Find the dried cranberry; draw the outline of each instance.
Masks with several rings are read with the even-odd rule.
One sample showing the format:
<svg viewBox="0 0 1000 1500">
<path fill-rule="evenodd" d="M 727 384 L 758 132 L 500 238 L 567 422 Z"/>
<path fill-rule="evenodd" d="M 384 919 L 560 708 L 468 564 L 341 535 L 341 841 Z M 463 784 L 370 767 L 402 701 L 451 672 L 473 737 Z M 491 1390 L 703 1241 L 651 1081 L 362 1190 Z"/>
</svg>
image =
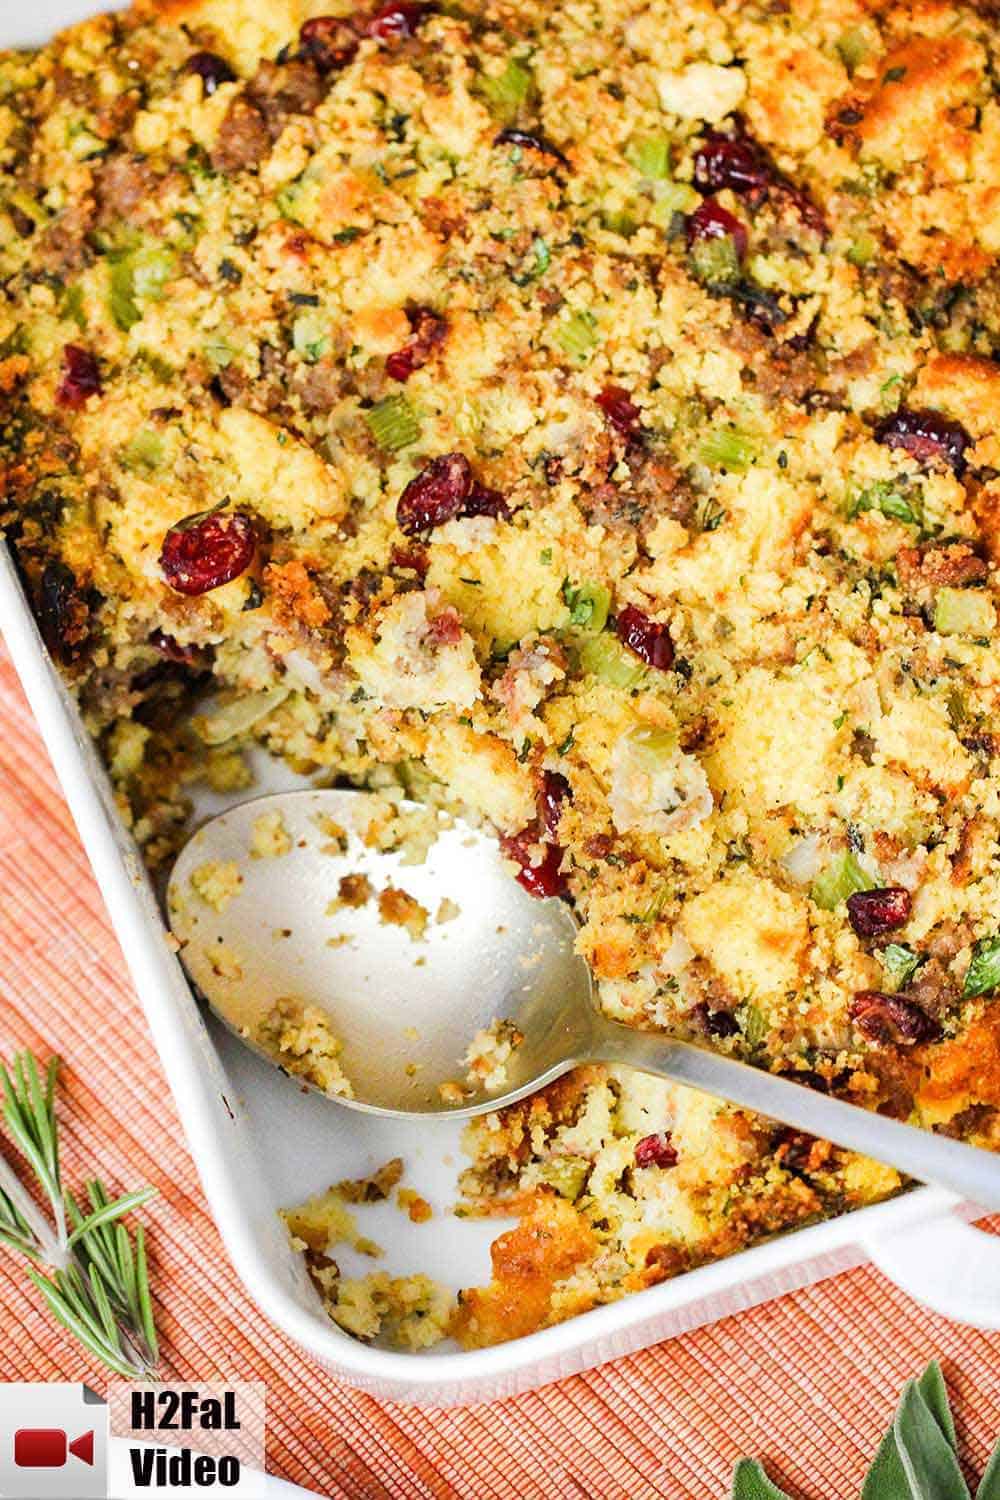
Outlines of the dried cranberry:
<svg viewBox="0 0 1000 1500">
<path fill-rule="evenodd" d="M 748 236 L 746 228 L 736 217 L 712 198 L 708 198 L 687 218 L 686 234 L 688 247 L 703 239 L 728 237 L 732 238 L 737 257 L 741 260 L 745 257 L 748 245 Z"/>
<path fill-rule="evenodd" d="M 75 409 L 81 408 L 90 396 L 100 394 L 102 389 L 98 364 L 94 354 L 76 345 L 66 344 L 63 350 L 63 373 L 56 395 L 57 403 Z"/>
<path fill-rule="evenodd" d="M 412 37 L 429 7 L 414 0 L 392 0 L 382 6 L 370 17 L 365 26 L 365 31 L 368 36 L 381 41 L 390 41 Z"/>
<path fill-rule="evenodd" d="M 389 562 L 392 567 L 403 570 L 410 570 L 416 573 L 419 578 L 423 579 L 428 569 L 430 560 L 426 549 L 418 545 L 407 547 L 395 546 L 391 549 Z"/>
<path fill-rule="evenodd" d="M 426 364 L 436 346 L 442 342 L 447 331 L 447 325 L 444 319 L 430 308 L 419 307 L 406 313 L 411 327 L 411 335 L 404 347 L 390 354 L 386 360 L 386 370 L 391 378 L 405 382 L 415 370 Z"/>
<path fill-rule="evenodd" d="M 407 484 L 397 504 L 397 523 L 406 534 L 414 535 L 441 525 L 459 515 L 473 488 L 472 472 L 467 458 L 458 452 L 435 458 Z"/>
<path fill-rule="evenodd" d="M 200 649 L 194 645 L 184 646 L 172 636 L 158 629 L 154 629 L 150 634 L 149 643 L 167 661 L 175 664 L 189 666 L 194 664 L 200 658 Z"/>
<path fill-rule="evenodd" d="M 769 197 L 782 197 L 809 226 L 822 233 L 826 227 L 825 218 L 806 192 L 780 174 L 765 149 L 745 135 L 728 136 L 713 131 L 704 141 L 694 157 L 694 184 L 702 193 L 715 193 L 727 188 L 756 207 Z"/>
<path fill-rule="evenodd" d="M 878 938 L 904 925 L 910 917 L 912 903 L 909 891 L 902 887 L 889 887 L 856 892 L 849 896 L 846 903 L 850 923 L 856 934 L 865 938 Z"/>
<path fill-rule="evenodd" d="M 694 184 L 704 193 L 714 193 L 728 188 L 739 196 L 763 197 L 773 179 L 773 168 L 765 152 L 755 143 L 745 136 L 730 137 L 720 133 L 711 133 L 706 138 L 694 157 Z"/>
<path fill-rule="evenodd" d="M 210 51 L 204 50 L 191 54 L 184 66 L 184 72 L 198 76 L 202 81 L 204 96 L 212 96 L 222 84 L 236 81 L 237 75 L 230 65 L 219 55 Z"/>
<path fill-rule="evenodd" d="M 678 1154 L 672 1143 L 670 1131 L 665 1131 L 639 1139 L 634 1149 L 635 1166 L 642 1167 L 656 1166 L 662 1168 L 671 1168 L 677 1164 Z"/>
<path fill-rule="evenodd" d="M 46 564 L 41 576 L 38 608 L 39 624 L 44 641 L 51 654 L 66 665 L 78 660 L 89 633 L 89 607 L 75 576 L 69 567 L 60 561 L 51 561 Z"/>
<path fill-rule="evenodd" d="M 166 581 L 175 591 L 187 595 L 201 595 L 235 579 L 247 570 L 254 558 L 257 541 L 254 523 L 249 516 L 241 512 L 226 514 L 207 512 L 189 517 L 170 528 L 165 536 L 160 553 L 160 567 Z"/>
<path fill-rule="evenodd" d="M 616 623 L 616 632 L 620 641 L 647 665 L 665 671 L 671 668 L 674 658 L 674 648 L 667 625 L 653 621 L 635 606 L 628 605 L 619 613 Z"/>
<path fill-rule="evenodd" d="M 898 994 L 890 995 L 875 991 L 859 991 L 853 997 L 849 1010 L 850 1020 L 870 1043 L 911 1045 L 935 1040 L 941 1034 L 938 1025 L 920 1006 Z"/>
<path fill-rule="evenodd" d="M 550 157 L 567 167 L 570 165 L 566 155 L 557 147 L 540 135 L 514 128 L 507 128 L 499 132 L 494 139 L 494 146 L 509 145 L 524 149 L 529 149 Z"/>
<path fill-rule="evenodd" d="M 712 1037 L 725 1038 L 737 1034 L 740 1030 L 738 1023 L 730 1013 L 724 1010 L 712 1010 L 706 1002 L 700 1002 L 692 1008 L 691 1016 L 697 1027 Z"/>
<path fill-rule="evenodd" d="M 328 73 L 344 67 L 353 59 L 359 44 L 357 32 L 349 19 L 323 14 L 304 23 L 299 32 L 300 56 L 313 62 L 321 73 Z"/>
<path fill-rule="evenodd" d="M 557 844 L 551 843 L 543 844 L 544 854 L 540 863 L 533 863 L 533 856 L 541 842 L 538 824 L 532 824 L 516 834 L 502 837 L 500 841 L 502 852 L 519 866 L 517 879 L 524 889 L 537 898 L 547 898 L 561 895 L 565 889 L 565 882 L 560 870 L 563 854 L 562 848 Z"/>
<path fill-rule="evenodd" d="M 923 464 L 938 462 L 945 464 L 958 474 L 965 469 L 965 451 L 971 441 L 970 435 L 960 423 L 930 409 L 916 410 L 904 407 L 882 420 L 875 429 L 875 438 L 888 447 L 903 449 Z"/>
<path fill-rule="evenodd" d="M 538 815 L 546 838 L 551 842 L 557 842 L 559 825 L 564 804 L 568 801 L 572 801 L 572 793 L 569 781 L 562 773 L 546 770 L 542 772 L 540 788 L 537 797 Z"/>
<path fill-rule="evenodd" d="M 482 485 L 474 481 L 461 513 L 464 516 L 486 516 L 506 520 L 510 519 L 510 511 L 508 503 L 500 491 Z"/>
<path fill-rule="evenodd" d="M 608 386 L 596 397 L 596 401 L 610 424 L 628 441 L 639 435 L 642 414 L 640 408 L 632 402 L 629 394 L 624 388 L 617 386 Z"/>
</svg>

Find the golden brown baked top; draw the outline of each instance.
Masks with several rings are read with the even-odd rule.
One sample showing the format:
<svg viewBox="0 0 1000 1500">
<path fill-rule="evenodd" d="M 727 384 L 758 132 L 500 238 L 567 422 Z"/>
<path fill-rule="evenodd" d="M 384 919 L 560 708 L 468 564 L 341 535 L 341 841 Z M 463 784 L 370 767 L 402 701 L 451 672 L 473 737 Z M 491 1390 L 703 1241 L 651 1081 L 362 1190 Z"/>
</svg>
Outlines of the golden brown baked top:
<svg viewBox="0 0 1000 1500">
<path fill-rule="evenodd" d="M 236 716 L 208 753 L 209 775 L 238 785 L 240 737 L 255 736 L 295 763 L 363 780 L 385 774 L 473 809 L 496 825 L 525 884 L 572 900 L 605 1006 L 625 1019 L 687 1031 L 870 1104 L 996 1146 L 1000 1118 L 996 581 L 1000 544 L 997 27 L 988 6 L 827 1 L 781 6 L 588 0 L 558 5 L 401 3 L 331 15 L 293 0 L 197 0 L 96 19 L 0 66 L 0 363 L 6 515 L 47 636 L 75 685 L 152 860 L 169 850 L 192 745 L 172 705 L 207 673 L 234 695 Z"/>
</svg>

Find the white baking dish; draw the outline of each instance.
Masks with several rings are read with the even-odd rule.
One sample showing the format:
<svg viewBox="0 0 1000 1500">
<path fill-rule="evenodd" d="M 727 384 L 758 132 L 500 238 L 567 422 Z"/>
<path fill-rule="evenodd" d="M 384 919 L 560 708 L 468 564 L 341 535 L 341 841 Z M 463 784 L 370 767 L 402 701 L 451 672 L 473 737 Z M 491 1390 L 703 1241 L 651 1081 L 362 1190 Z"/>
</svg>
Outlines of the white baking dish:
<svg viewBox="0 0 1000 1500">
<path fill-rule="evenodd" d="M 390 1204 L 364 1209 L 363 1229 L 386 1247 L 385 1267 L 398 1273 L 421 1269 L 459 1286 L 488 1279 L 488 1243 L 502 1225 L 458 1221 L 446 1214 L 460 1160 L 457 1125 L 429 1121 L 419 1129 L 363 1115 L 304 1093 L 204 1018 L 167 943 L 156 899 L 134 846 L 115 812 L 103 769 L 37 633 L 6 550 L 0 548 L 0 624 L 91 859 L 133 976 L 215 1218 L 233 1262 L 260 1308 L 293 1339 L 343 1378 L 382 1397 L 443 1405 L 505 1397 L 733 1313 L 871 1258 L 897 1285 L 954 1320 L 1000 1329 L 1000 1240 L 964 1222 L 974 1211 L 941 1190 L 929 1188 L 792 1233 L 560 1325 L 491 1350 L 410 1355 L 360 1345 L 329 1322 L 288 1243 L 276 1210 L 344 1175 L 360 1175 L 396 1154 L 406 1161 L 407 1178 L 440 1210 L 428 1225 L 414 1226 Z"/>
<path fill-rule="evenodd" d="M 954 1320 L 1000 1329 L 1000 1242 L 965 1223 L 976 1211 L 940 1190 L 928 1189 L 793 1233 L 534 1335 L 496 1348 L 472 1352 L 431 1351 L 419 1357 L 367 1347 L 350 1339 L 327 1320 L 277 1217 L 276 1210 L 345 1175 L 358 1176 L 397 1154 L 406 1160 L 407 1178 L 439 1209 L 431 1223 L 415 1226 L 388 1204 L 364 1209 L 363 1229 L 387 1249 L 382 1266 L 396 1273 L 424 1270 L 458 1286 L 487 1280 L 489 1242 L 504 1225 L 458 1221 L 446 1213 L 460 1161 L 457 1125 L 429 1121 L 420 1131 L 341 1108 L 299 1090 L 205 1019 L 166 940 L 159 908 L 137 852 L 117 816 L 102 767 L 55 670 L 48 660 L 6 551 L 0 543 L 0 624 L 92 862 L 138 990 L 212 1210 L 237 1271 L 263 1312 L 303 1348 L 347 1381 L 378 1396 L 436 1405 L 504 1398 L 722 1317 L 872 1258 L 900 1287 Z M 36 41 L 96 8 L 100 0 L 36 0 L 31 10 L 0 0 L 0 46 Z M 271 767 L 261 791 L 281 784 L 282 772 Z"/>
</svg>

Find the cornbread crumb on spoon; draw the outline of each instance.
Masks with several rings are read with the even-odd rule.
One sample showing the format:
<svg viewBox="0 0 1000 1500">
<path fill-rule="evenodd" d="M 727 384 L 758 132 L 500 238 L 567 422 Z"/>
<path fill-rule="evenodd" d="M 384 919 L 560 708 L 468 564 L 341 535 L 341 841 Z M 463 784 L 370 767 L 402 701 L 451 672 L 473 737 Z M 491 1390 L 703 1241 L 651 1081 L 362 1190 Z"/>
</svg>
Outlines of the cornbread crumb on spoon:
<svg viewBox="0 0 1000 1500">
<path fill-rule="evenodd" d="M 173 868 L 167 891 L 168 916 L 188 974 L 216 1014 L 252 1049 L 339 1103 L 380 1115 L 469 1117 L 504 1107 L 587 1061 L 625 1064 L 704 1091 L 895 1167 L 910 1177 L 947 1187 L 987 1209 L 1000 1209 L 1000 1162 L 986 1151 L 889 1119 L 687 1041 L 621 1024 L 598 1011 L 586 962 L 575 952 L 576 925 L 559 899 L 536 900 L 509 876 L 497 842 L 485 832 L 447 818 L 420 863 L 370 835 L 378 819 L 378 798 L 362 791 L 326 789 L 283 793 L 248 801 L 207 822 L 189 840 Z M 520 1039 L 505 1052 L 502 1068 L 481 1071 L 497 1086 L 490 1092 L 458 1084 L 473 1038 L 500 1028 Z M 393 892 L 392 909 L 405 905 L 412 919 L 388 923 L 378 897 L 353 904 L 335 898 L 342 892 Z M 254 831 L 263 815 L 281 820 L 273 856 L 253 858 Z M 429 919 L 445 898 L 460 910 L 446 922 Z M 330 841 L 331 823 L 345 836 Z M 215 875 L 206 894 L 205 867 Z"/>
</svg>

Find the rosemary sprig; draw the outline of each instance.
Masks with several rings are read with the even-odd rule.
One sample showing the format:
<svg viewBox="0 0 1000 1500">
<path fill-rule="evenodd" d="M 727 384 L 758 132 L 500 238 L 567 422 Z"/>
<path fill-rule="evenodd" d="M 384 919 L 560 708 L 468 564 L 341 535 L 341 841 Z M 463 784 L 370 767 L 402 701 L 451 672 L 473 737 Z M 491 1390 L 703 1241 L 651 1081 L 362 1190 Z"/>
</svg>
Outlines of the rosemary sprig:
<svg viewBox="0 0 1000 1500">
<path fill-rule="evenodd" d="M 86 1201 L 82 1205 L 62 1186 L 55 1101 L 58 1060 L 52 1058 L 43 1078 L 32 1052 L 17 1053 L 10 1068 L 0 1062 L 0 1081 L 3 1091 L 2 1117 L 11 1140 L 26 1161 L 51 1209 L 51 1221 L 43 1214 L 6 1159 L 0 1153 L 0 1242 L 32 1263 L 27 1272 L 57 1321 L 108 1367 L 126 1379 L 155 1379 L 159 1353 L 152 1311 L 143 1228 L 137 1227 L 134 1244 L 121 1218 L 156 1194 L 154 1188 L 146 1187 L 111 1200 L 99 1179 L 86 1183 Z"/>
<path fill-rule="evenodd" d="M 865 1480 L 860 1500 L 971 1500 L 958 1460 L 956 1432 L 942 1371 L 934 1359 L 917 1379 L 906 1382 L 895 1416 Z M 790 1500 L 789 1496 L 769 1479 L 758 1460 L 743 1458 L 735 1465 L 730 1500 Z M 975 1500 L 1000 1500 L 1000 1447 L 998 1443 L 976 1493 Z"/>
</svg>

